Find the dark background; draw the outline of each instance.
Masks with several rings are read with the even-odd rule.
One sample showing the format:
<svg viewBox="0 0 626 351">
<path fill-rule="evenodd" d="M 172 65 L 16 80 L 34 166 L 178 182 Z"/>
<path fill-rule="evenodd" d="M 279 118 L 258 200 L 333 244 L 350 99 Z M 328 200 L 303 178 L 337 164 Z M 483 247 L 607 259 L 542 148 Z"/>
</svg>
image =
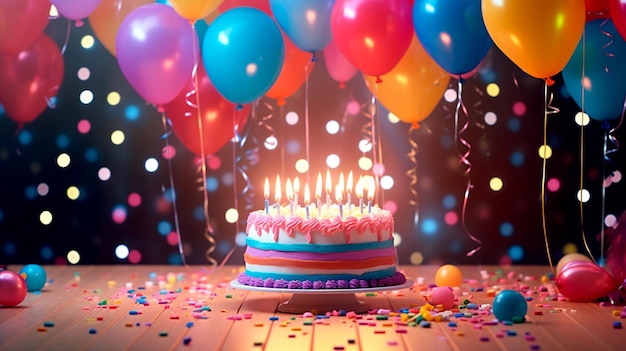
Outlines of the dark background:
<svg viewBox="0 0 626 351">
<path fill-rule="evenodd" d="M 359 73 L 342 89 L 328 75 L 321 55 L 308 81 L 308 95 L 304 86 L 281 107 L 265 96 L 254 109 L 240 139 L 207 158 L 207 193 L 202 193 L 201 161 L 164 128 L 162 114 L 144 101 L 125 80 L 114 57 L 96 40 L 94 48 L 84 49 L 79 45 L 83 35 L 94 35 L 87 22 L 81 27 L 72 26 L 64 55 L 65 74 L 56 105 L 22 128 L 0 111 L 0 259 L 1 263 L 65 263 L 68 251 L 77 250 L 81 264 L 128 263 L 129 259 L 116 257 L 115 248 L 122 244 L 142 257 L 129 262 L 179 264 L 183 262 L 175 238 L 180 234 L 184 256 L 188 264 L 242 263 L 241 232 L 245 232 L 245 218 L 250 210 L 263 208 L 263 179 L 280 174 L 283 179 L 295 176 L 294 160 L 305 157 L 304 103 L 309 105 L 311 162 L 313 174 L 326 171 L 325 157 L 333 152 L 342 158 L 340 170 L 358 172 L 359 140 L 367 138 L 371 97 Z M 597 258 L 601 253 L 597 235 L 602 231 L 603 213 L 618 215 L 626 208 L 623 181 L 610 185 L 602 195 L 602 176 L 624 168 L 623 149 L 609 154 L 610 162 L 604 160 L 605 129 L 594 119 L 582 132 L 573 117 L 579 109 L 562 86 L 559 75 L 549 90 L 560 113 L 548 116 L 547 141 L 553 152 L 546 165 L 546 178 L 560 181 L 559 190 L 545 192 L 545 212 L 541 203 L 543 166 L 537 150 L 543 144 L 544 102 L 544 81 L 527 76 L 494 46 L 478 73 L 463 83 L 463 98 L 469 114 L 468 130 L 457 136 L 471 144 L 469 178 L 473 186 L 462 210 L 468 178 L 456 150 L 454 125 L 456 101 L 442 102 L 416 131 L 404 122 L 391 123 L 380 103 L 374 118 L 381 162 L 394 181 L 394 188 L 378 193 L 377 202 L 395 204 L 395 230 L 401 240 L 398 249 L 400 264 L 438 263 L 483 264 L 495 263 L 546 264 L 548 260 L 542 223 L 545 214 L 547 240 L 553 261 L 567 252 L 584 251 L 583 235 Z M 62 48 L 69 24 L 65 18 L 51 20 L 46 31 Z M 581 149 L 584 155 L 582 184 L 592 194 L 582 211 L 576 195 L 581 183 Z M 330 118 L 341 122 L 343 132 L 333 135 L 326 134 L 325 125 Z M 123 99 L 117 106 L 108 105 L 105 98 L 110 91 L 118 91 Z M 94 102 L 84 106 L 78 96 L 85 88 L 94 92 Z M 113 145 L 109 137 L 114 130 L 124 131 L 126 139 L 121 145 Z M 241 214 L 236 224 L 224 220 L 227 209 L 236 207 Z M 144 169 L 144 162 L 151 157 L 159 161 L 159 170 L 151 174 Z M 278 149 L 266 150 L 262 141 L 273 133 L 278 140 Z M 501 191 L 490 191 L 489 179 L 499 176 L 505 184 Z M 292 110 L 300 114 L 298 125 L 287 125 L 283 117 Z M 362 111 L 354 116 L 345 113 L 348 102 L 358 101 Z M 64 169 L 55 162 L 61 152 L 71 156 L 71 164 Z M 161 155 L 166 144 L 175 147 L 176 155 L 170 162 Z M 78 200 L 69 200 L 65 192 L 70 185 L 81 189 Z M 54 215 L 50 225 L 40 224 L 39 214 L 46 209 Z M 84 135 L 76 129 L 80 119 L 91 122 L 91 130 Z M 82 66 L 91 69 L 91 78 L 82 82 L 76 74 Z M 111 180 L 101 182 L 97 172 L 105 166 L 112 172 Z M 485 92 L 488 83 L 497 83 L 501 94 L 491 97 Z M 488 111 L 497 114 L 497 124 L 485 125 L 484 116 Z M 141 205 L 134 207 L 127 202 L 132 192 L 141 196 Z M 515 115 L 513 105 L 522 102 L 527 108 L 523 115 Z M 118 224 L 112 218 L 117 208 L 126 218 Z M 613 134 L 618 141 L 625 139 L 623 127 Z M 469 258 L 466 254 L 480 246 L 471 237 L 481 241 L 480 250 Z M 50 190 L 42 195 L 35 189 L 44 184 Z M 446 225 L 445 217 L 457 215 L 457 221 Z M 457 79 L 450 80 L 450 90 L 457 91 Z M 408 155 L 412 150 L 418 153 L 413 161 Z M 468 117 L 461 114 L 458 119 L 464 124 Z M 614 128 L 619 122 L 619 118 L 610 122 Z M 207 222 L 214 232 L 207 233 Z"/>
</svg>

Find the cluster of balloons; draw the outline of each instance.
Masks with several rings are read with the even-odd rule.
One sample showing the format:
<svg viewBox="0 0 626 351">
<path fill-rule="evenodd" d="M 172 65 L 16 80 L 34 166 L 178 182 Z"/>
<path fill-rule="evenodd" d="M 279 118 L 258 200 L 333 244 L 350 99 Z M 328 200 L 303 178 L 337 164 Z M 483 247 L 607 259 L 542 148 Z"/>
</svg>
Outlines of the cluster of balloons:
<svg viewBox="0 0 626 351">
<path fill-rule="evenodd" d="M 560 293 L 571 301 L 578 301 L 587 302 L 597 300 L 601 298 L 606 297 L 615 292 L 617 292 L 622 282 L 616 277 L 599 265 L 592 261 L 589 257 L 579 253 L 572 253 L 564 256 L 559 260 L 556 269 L 556 285 Z"/>
<path fill-rule="evenodd" d="M 20 125 L 33 121 L 47 108 L 51 100 L 56 94 L 62 82 L 64 71 L 64 62 L 59 48 L 52 38 L 45 34 L 44 30 L 49 20 L 50 0 L 0 0 L 0 78 L 0 102 L 4 107 L 6 114 Z"/>
<path fill-rule="evenodd" d="M 266 96 L 282 104 L 302 86 L 314 68 L 318 53 L 323 53 L 328 74 L 341 85 L 361 71 L 371 92 L 402 121 L 415 124 L 429 116 L 442 97 L 450 78 L 464 79 L 473 75 L 494 45 L 530 76 L 546 80 L 562 71 L 566 86 L 576 101 L 595 119 L 606 120 L 618 117 L 625 91 L 612 87 L 625 78 L 626 69 L 616 63 L 616 58 L 622 55 L 626 30 L 626 4 L 619 0 L 446 0 L 157 0 L 0 0 L 0 52 L 5 53 L 0 60 L 0 70 L 5 78 L 0 88 L 0 100 L 10 117 L 22 123 L 33 120 L 46 107 L 46 103 L 57 91 L 63 75 L 63 59 L 54 44 L 43 35 L 51 3 L 69 20 L 89 19 L 95 35 L 116 58 L 123 73 L 133 88 L 148 102 L 161 107 L 178 100 L 192 106 L 220 107 L 221 99 L 200 102 L 203 94 L 194 94 L 196 102 L 188 100 L 201 65 L 211 85 L 223 99 L 236 106 L 246 105 Z M 230 126 L 238 116 L 225 112 L 219 125 Z M 607 46 L 607 35 L 613 38 Z"/>
</svg>

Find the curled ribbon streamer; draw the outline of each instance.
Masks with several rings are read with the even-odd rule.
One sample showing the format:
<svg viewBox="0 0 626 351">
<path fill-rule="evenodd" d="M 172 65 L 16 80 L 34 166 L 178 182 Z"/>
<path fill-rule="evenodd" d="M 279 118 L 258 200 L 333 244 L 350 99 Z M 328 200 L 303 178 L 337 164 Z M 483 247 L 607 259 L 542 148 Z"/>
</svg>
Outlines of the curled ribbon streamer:
<svg viewBox="0 0 626 351">
<path fill-rule="evenodd" d="M 258 126 L 267 131 L 269 135 L 265 137 L 265 143 L 268 143 L 268 139 L 271 138 L 270 140 L 276 140 L 276 134 L 274 128 L 268 123 L 274 116 L 274 107 L 266 101 L 262 104 L 270 111 L 268 113 L 258 118 L 257 125 Z M 259 103 L 258 99 L 253 110 L 254 112 Z M 271 146 L 276 146 L 273 141 Z"/>
<path fill-rule="evenodd" d="M 417 226 L 419 222 L 419 215 L 418 200 L 417 183 L 418 183 L 417 168 L 418 164 L 417 159 L 417 155 L 419 150 L 419 146 L 417 142 L 410 136 L 418 129 L 411 127 L 408 134 L 408 141 L 411 148 L 407 155 L 408 159 L 409 159 L 413 166 L 411 169 L 407 170 L 406 175 L 410 178 L 409 185 L 409 189 L 412 196 L 409 200 L 409 204 L 414 207 L 414 226 L 418 227 Z"/>
<path fill-rule="evenodd" d="M 174 223 L 178 239 L 178 248 L 181 261 L 185 267 L 189 268 L 188 267 L 184 254 L 181 234 L 179 220 L 177 205 L 176 194 L 173 175 L 172 158 L 167 156 L 168 168 L 168 180 L 170 185 L 173 211 Z M 165 140 L 166 150 L 169 150 L 169 137 L 171 134 L 171 125 L 164 112 L 161 112 L 162 120 L 162 124 L 164 129 L 164 133 L 161 138 L 161 139 Z"/>
<path fill-rule="evenodd" d="M 607 169 L 607 163 L 615 168 L 615 162 L 610 158 L 610 154 L 617 152 L 619 148 L 619 142 L 614 135 L 614 133 L 621 125 L 624 119 L 624 115 L 626 110 L 626 97 L 623 104 L 622 114 L 617 126 L 611 129 L 608 121 L 603 122 L 602 126 L 605 131 L 603 149 L 603 174 L 602 178 L 603 180 L 601 197 L 602 195 L 601 218 L 600 247 L 601 255 L 600 262 L 604 265 L 605 229 L 604 221 L 605 215 L 606 191 L 607 184 L 605 186 Z M 612 147 L 609 149 L 608 143 L 612 142 Z M 613 176 L 614 172 L 612 170 L 609 177 Z"/>
<path fill-rule="evenodd" d="M 462 90 L 464 79 L 460 78 L 458 82 L 458 93 L 457 102 L 455 110 L 455 132 L 454 137 L 460 162 L 466 166 L 464 174 L 467 178 L 467 183 L 464 195 L 461 217 L 462 225 L 464 230 L 470 239 L 475 242 L 478 246 L 466 254 L 468 257 L 473 255 L 482 248 L 482 242 L 467 230 L 466 220 L 467 204 L 469 199 L 470 191 L 473 187 L 470 176 L 472 165 L 468 158 L 471 152 L 471 144 L 464 139 L 461 135 L 469 128 L 469 115 L 462 98 Z M 459 130 L 459 117 L 461 110 L 467 118 Z M 464 153 L 459 150 L 459 143 L 467 149 Z"/>
<path fill-rule="evenodd" d="M 243 134 L 239 132 L 239 124 L 234 125 L 235 144 L 240 152 L 238 154 L 234 148 L 234 171 L 239 174 L 240 174 L 244 182 L 244 186 L 240 193 L 235 193 L 235 199 L 243 198 L 245 200 L 244 209 L 247 211 L 253 210 L 254 206 L 253 200 L 254 196 L 253 187 L 250 177 L 247 172 L 250 167 L 259 163 L 259 149 L 257 140 L 253 136 L 251 139 L 252 144 L 251 148 L 248 148 L 248 141 L 250 138 L 250 123 L 248 123 L 243 130 Z M 236 201 L 236 208 L 238 204 Z M 237 123 L 240 121 L 234 121 Z"/>
<path fill-rule="evenodd" d="M 373 93 L 370 102 L 370 103 L 365 106 L 369 107 L 367 111 L 362 113 L 362 114 L 368 121 L 361 127 L 361 131 L 364 138 L 371 146 L 372 150 L 372 160 L 373 164 L 377 164 L 377 153 L 376 132 L 375 116 L 377 112 L 377 103 L 376 98 Z M 378 187 L 379 182 L 378 175 L 374 173 L 376 187 Z M 375 193 L 378 198 L 380 192 L 376 191 Z"/>
<path fill-rule="evenodd" d="M 604 55 L 608 56 L 609 57 L 615 57 L 614 53 L 608 52 L 605 50 L 608 48 L 612 45 L 614 41 L 614 37 L 613 34 L 607 31 L 602 28 L 604 26 L 609 22 L 610 18 L 607 18 L 601 22 L 599 26 L 599 31 L 608 38 L 608 41 L 602 47 L 603 52 L 604 50 Z M 607 74 L 609 73 L 609 69 L 610 68 L 606 67 L 604 69 Z"/>
</svg>

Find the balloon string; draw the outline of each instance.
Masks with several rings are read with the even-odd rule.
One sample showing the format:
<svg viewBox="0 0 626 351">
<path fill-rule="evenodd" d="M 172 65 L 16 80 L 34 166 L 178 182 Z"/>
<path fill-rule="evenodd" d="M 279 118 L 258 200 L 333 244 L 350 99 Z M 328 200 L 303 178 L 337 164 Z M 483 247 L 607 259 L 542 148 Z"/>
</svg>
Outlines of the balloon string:
<svg viewBox="0 0 626 351">
<path fill-rule="evenodd" d="M 412 196 L 409 200 L 409 205 L 414 206 L 414 218 L 413 218 L 415 228 L 419 223 L 419 217 L 418 196 L 417 185 L 418 181 L 417 170 L 418 163 L 417 160 L 417 156 L 419 149 L 419 145 L 411 136 L 418 128 L 410 127 L 408 135 L 408 141 L 410 146 L 410 150 L 407 154 L 407 156 L 412 165 L 412 166 L 406 173 L 410 180 L 409 183 L 409 190 Z"/>
<path fill-rule="evenodd" d="M 202 184 L 201 188 L 203 193 L 203 211 L 205 223 L 204 237 L 209 242 L 209 247 L 205 252 L 205 257 L 212 267 L 217 266 L 217 260 L 211 256 L 216 248 L 216 242 L 213 236 L 214 231 L 210 223 L 209 208 L 209 202 L 207 186 L 207 156 L 205 152 L 203 121 L 202 109 L 200 103 L 199 84 L 197 71 L 199 64 L 198 59 L 199 53 L 197 33 L 195 29 L 195 22 L 191 22 L 191 27 L 193 38 L 193 49 L 194 65 L 192 70 L 193 86 L 195 97 L 195 103 L 199 137 L 200 149 L 200 164 L 201 178 L 200 183 Z"/>
<path fill-rule="evenodd" d="M 189 268 L 185 258 L 178 213 L 177 204 L 177 196 L 174 183 L 172 162 L 172 158 L 167 155 L 168 169 L 168 180 L 170 185 L 175 229 L 177 234 L 178 249 L 181 261 L 186 268 Z M 169 142 L 169 137 L 172 133 L 171 130 L 171 126 L 164 112 L 159 108 L 161 111 L 162 121 L 164 132 L 162 138 L 165 142 L 165 152 L 167 153 L 171 152 Z"/>
<path fill-rule="evenodd" d="M 461 217 L 462 225 L 464 230 L 471 240 L 475 242 L 478 246 L 465 255 L 469 257 L 473 255 L 482 248 L 482 241 L 469 232 L 466 223 L 467 204 L 469 199 L 470 191 L 473 187 L 470 176 L 472 165 L 468 158 L 471 152 L 471 144 L 464 139 L 461 135 L 469 128 L 469 115 L 462 98 L 462 91 L 464 79 L 460 78 L 458 82 L 458 97 L 455 112 L 455 130 L 454 139 L 457 149 L 457 153 L 460 159 L 460 162 L 466 166 L 464 174 L 467 178 L 467 183 L 464 195 Z M 459 129 L 459 117 L 461 110 L 466 117 L 468 117 L 463 125 Z M 467 149 L 464 153 L 459 150 L 459 143 Z"/>
<path fill-rule="evenodd" d="M 584 154 L 585 150 L 584 135 L 584 128 L 585 124 L 583 119 L 584 114 L 581 119 L 580 128 L 580 148 L 579 152 L 580 154 L 579 185 L 579 193 L 582 194 L 584 187 Z M 591 259 L 595 262 L 595 258 L 586 242 L 586 234 L 584 228 L 584 205 L 583 201 L 579 201 L 579 213 L 581 229 L 581 236 L 586 250 Z M 582 58 L 581 77 L 585 78 L 586 52 L 586 32 L 583 30 L 582 39 Z M 581 84 L 581 112 L 584 113 L 585 109 L 585 89 L 584 84 Z"/>
<path fill-rule="evenodd" d="M 374 94 L 372 97 L 370 106 L 371 116 L 371 129 L 372 151 L 372 159 L 373 165 L 378 167 L 380 163 L 380 146 L 381 144 L 378 139 L 379 137 L 377 131 L 378 121 L 377 114 L 378 116 L 377 101 Z M 383 203 L 380 201 L 381 197 L 381 191 L 379 191 L 379 181 L 380 175 L 378 171 L 377 172 L 373 172 L 375 181 L 376 189 L 376 193 L 377 203 Z"/>
<path fill-rule="evenodd" d="M 64 56 L 64 54 L 67 48 L 69 41 L 72 23 L 72 21 L 68 19 L 68 24 L 66 33 L 65 40 L 61 48 L 61 55 Z"/>
<path fill-rule="evenodd" d="M 306 184 L 311 184 L 310 179 L 310 127 L 309 104 L 309 76 L 308 72 L 310 63 L 317 60 L 314 52 L 313 54 L 312 60 L 306 64 L 304 69 L 305 79 L 305 127 L 305 155 L 307 163 Z"/>
<path fill-rule="evenodd" d="M 543 146 L 542 165 L 541 188 L 541 200 L 542 222 L 542 228 L 544 239 L 544 243 L 550 267 L 553 273 L 555 272 L 550 251 L 547 230 L 546 205 L 546 184 L 547 162 L 547 121 L 549 115 L 558 113 L 559 109 L 551 105 L 553 96 L 548 91 L 548 87 L 554 83 L 549 77 L 544 80 L 544 104 L 543 135 Z"/>
</svg>

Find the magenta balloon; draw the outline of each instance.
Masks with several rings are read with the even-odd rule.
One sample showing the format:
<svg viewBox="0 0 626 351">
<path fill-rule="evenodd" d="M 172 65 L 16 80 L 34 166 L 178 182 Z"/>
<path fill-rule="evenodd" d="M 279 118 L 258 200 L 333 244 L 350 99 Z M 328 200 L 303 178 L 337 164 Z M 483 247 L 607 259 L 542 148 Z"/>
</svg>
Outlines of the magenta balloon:
<svg viewBox="0 0 626 351">
<path fill-rule="evenodd" d="M 74 20 L 78 20 L 83 19 L 89 16 L 98 6 L 102 0 L 49 0 L 57 9 L 60 14 L 64 17 Z"/>
<path fill-rule="evenodd" d="M 352 79 L 358 71 L 356 67 L 350 63 L 346 57 L 341 52 L 333 40 L 331 40 L 324 50 L 323 53 L 327 71 L 332 79 L 342 84 Z"/>
<path fill-rule="evenodd" d="M 119 27 L 116 38 L 116 46 L 117 60 L 122 72 L 131 85 L 145 100 L 156 105 L 163 105 L 173 100 L 186 85 L 190 78 L 194 67 L 198 61 L 199 53 L 199 44 L 193 28 L 189 21 L 178 15 L 173 8 L 162 4 L 148 4 L 140 7 L 130 12 Z"/>
<path fill-rule="evenodd" d="M 574 260 L 569 262 L 564 265 L 556 280 L 556 285 L 560 293 L 572 301 L 587 302 L 596 300 L 609 295 L 617 290 L 620 284 L 611 274 L 598 265 L 592 262 Z"/>
</svg>

